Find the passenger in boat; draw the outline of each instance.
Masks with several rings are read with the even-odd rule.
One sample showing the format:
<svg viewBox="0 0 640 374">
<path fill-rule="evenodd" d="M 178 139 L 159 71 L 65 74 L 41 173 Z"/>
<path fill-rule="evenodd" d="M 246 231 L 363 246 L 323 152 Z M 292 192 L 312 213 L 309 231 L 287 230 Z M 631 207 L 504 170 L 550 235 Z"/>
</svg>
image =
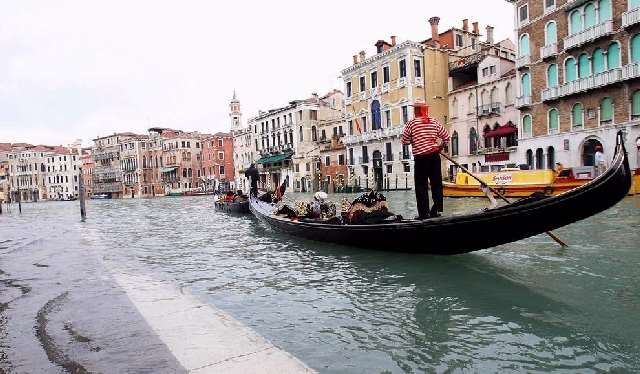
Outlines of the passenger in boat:
<svg viewBox="0 0 640 374">
<path fill-rule="evenodd" d="M 563 163 L 557 162 L 555 164 L 555 169 L 556 176 L 559 176 L 562 172 L 564 169 Z"/>
<path fill-rule="evenodd" d="M 258 195 L 258 186 L 259 172 L 255 164 L 256 163 L 252 164 L 251 164 L 249 168 L 245 171 L 245 177 L 249 179 L 250 179 L 250 183 L 251 187 L 250 192 L 250 196 L 255 197 L 259 196 Z"/>
<path fill-rule="evenodd" d="M 402 144 L 411 145 L 414 158 L 414 181 L 418 212 L 418 219 L 426 219 L 430 217 L 438 217 L 443 210 L 443 188 L 440 153 L 449 139 L 449 134 L 439 121 L 428 116 L 428 107 L 424 104 L 414 104 L 414 110 L 415 118 L 406 124 L 402 137 Z M 430 182 L 434 206 L 429 210 L 428 182 Z"/>
<path fill-rule="evenodd" d="M 401 220 L 403 218 L 389 212 L 386 199 L 382 194 L 372 191 L 359 197 L 353 201 L 346 214 L 346 223 L 355 225 L 378 224 L 391 221 Z"/>
<path fill-rule="evenodd" d="M 606 167 L 602 146 L 598 145 L 597 145 L 595 149 L 596 151 L 594 157 L 595 169 L 595 175 L 598 176 L 602 174 L 605 171 Z"/>
</svg>

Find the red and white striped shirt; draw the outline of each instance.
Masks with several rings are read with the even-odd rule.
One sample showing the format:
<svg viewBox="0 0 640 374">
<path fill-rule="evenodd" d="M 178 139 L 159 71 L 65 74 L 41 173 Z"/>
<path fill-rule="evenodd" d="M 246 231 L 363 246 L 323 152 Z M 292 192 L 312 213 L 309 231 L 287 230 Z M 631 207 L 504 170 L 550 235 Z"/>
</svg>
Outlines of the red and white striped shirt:
<svg viewBox="0 0 640 374">
<path fill-rule="evenodd" d="M 430 117 L 425 122 L 423 118 L 418 117 L 408 122 L 405 126 L 402 137 L 402 144 L 412 144 L 412 151 L 413 155 L 422 155 L 434 153 L 439 151 L 440 147 L 437 142 L 438 138 L 447 143 L 449 139 L 449 134 L 439 121 Z"/>
</svg>

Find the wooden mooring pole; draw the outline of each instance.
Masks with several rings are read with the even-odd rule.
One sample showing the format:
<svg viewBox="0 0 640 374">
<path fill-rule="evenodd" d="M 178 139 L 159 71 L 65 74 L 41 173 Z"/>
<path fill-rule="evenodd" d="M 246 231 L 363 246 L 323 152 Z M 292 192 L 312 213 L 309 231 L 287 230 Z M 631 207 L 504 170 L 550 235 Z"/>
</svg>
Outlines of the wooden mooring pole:
<svg viewBox="0 0 640 374">
<path fill-rule="evenodd" d="M 83 223 L 86 219 L 86 213 L 85 196 L 85 192 L 83 180 L 82 175 L 82 168 L 79 168 L 79 194 L 80 210 L 81 220 Z"/>
</svg>

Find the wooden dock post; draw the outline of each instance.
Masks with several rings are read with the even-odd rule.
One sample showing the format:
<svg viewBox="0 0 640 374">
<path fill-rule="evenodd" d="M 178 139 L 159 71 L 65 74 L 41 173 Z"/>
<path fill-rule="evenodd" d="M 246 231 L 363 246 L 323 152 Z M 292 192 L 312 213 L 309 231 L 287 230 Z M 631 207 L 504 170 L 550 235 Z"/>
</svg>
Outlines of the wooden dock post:
<svg viewBox="0 0 640 374">
<path fill-rule="evenodd" d="M 18 188 L 18 192 L 17 196 L 18 200 L 19 213 L 21 214 L 22 210 L 21 207 L 21 191 L 19 187 Z"/>
<path fill-rule="evenodd" d="M 86 219 L 86 211 L 85 196 L 85 192 L 83 180 L 82 175 L 82 168 L 79 168 L 79 196 L 80 208 L 81 220 L 83 223 Z"/>
</svg>

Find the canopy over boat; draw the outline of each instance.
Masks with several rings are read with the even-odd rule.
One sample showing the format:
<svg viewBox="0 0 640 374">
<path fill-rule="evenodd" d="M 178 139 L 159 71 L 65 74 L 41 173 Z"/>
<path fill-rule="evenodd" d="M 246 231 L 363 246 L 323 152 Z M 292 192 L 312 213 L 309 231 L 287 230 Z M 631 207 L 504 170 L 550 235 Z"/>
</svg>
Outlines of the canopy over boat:
<svg viewBox="0 0 640 374">
<path fill-rule="evenodd" d="M 519 240 L 552 230 L 589 217 L 610 208 L 625 197 L 631 185 L 631 173 L 621 131 L 617 136 L 616 152 L 610 168 L 604 173 L 587 184 L 554 197 L 524 199 L 510 205 L 487 211 L 463 215 L 442 217 L 421 221 L 408 220 L 390 223 L 369 225 L 339 225 L 297 221 L 273 215 L 273 205 L 251 198 L 250 208 L 254 215 L 274 229 L 289 234 L 309 239 L 380 250 L 445 255 L 452 255 L 470 252 Z M 496 235 L 486 235 L 494 231 Z"/>
</svg>

